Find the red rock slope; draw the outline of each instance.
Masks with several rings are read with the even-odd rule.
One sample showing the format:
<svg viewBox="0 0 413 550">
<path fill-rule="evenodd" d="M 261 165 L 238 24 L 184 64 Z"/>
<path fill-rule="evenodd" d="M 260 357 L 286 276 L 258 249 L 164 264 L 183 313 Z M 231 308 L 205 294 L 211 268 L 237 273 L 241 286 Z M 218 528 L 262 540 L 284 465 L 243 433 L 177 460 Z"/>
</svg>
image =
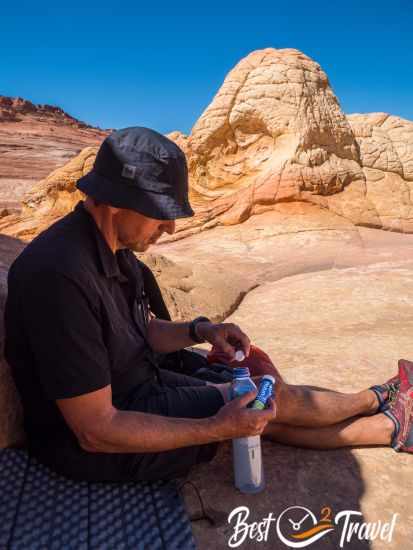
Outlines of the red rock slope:
<svg viewBox="0 0 413 550">
<path fill-rule="evenodd" d="M 49 105 L 36 105 L 25 99 L 0 96 L 0 210 L 5 207 L 12 209 L 18 208 L 25 193 L 38 181 L 79 153 L 85 147 L 99 144 L 108 132 L 88 125 L 65 113 L 61 108 Z"/>
</svg>

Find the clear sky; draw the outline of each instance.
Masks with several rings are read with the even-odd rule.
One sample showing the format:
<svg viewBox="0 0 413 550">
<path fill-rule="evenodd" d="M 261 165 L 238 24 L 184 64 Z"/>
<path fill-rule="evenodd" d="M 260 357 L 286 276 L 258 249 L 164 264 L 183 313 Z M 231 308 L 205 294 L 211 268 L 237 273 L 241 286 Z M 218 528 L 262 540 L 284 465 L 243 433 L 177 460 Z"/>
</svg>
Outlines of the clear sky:
<svg viewBox="0 0 413 550">
<path fill-rule="evenodd" d="M 147 15 L 139 1 L 111 3 L 102 0 L 95 5 L 77 2 L 66 2 L 64 12 L 57 2 L 17 2 L 13 14 L 3 5 L 0 17 L 0 94 L 24 97 L 34 102 L 55 104 L 83 121 L 105 128 L 117 128 L 134 125 L 148 126 L 165 133 L 176 129 L 187 133 L 210 102 L 228 73 L 242 57 L 254 50 L 267 47 L 299 49 L 317 61 L 326 72 L 345 113 L 383 111 L 413 120 L 413 0 L 322 2 L 311 1 L 255 2 L 222 2 L 204 4 L 204 13 L 195 13 L 196 3 L 153 3 L 152 13 Z"/>
</svg>

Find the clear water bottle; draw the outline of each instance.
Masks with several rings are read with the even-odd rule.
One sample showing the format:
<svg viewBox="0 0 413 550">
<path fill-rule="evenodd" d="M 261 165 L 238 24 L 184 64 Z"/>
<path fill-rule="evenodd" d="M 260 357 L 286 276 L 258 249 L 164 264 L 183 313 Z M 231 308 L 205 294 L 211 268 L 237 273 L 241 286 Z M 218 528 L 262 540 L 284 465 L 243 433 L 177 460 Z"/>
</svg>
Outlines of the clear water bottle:
<svg viewBox="0 0 413 550">
<path fill-rule="evenodd" d="M 235 486 L 243 493 L 257 493 L 263 490 L 264 486 L 264 477 L 263 472 L 260 435 L 240 438 L 236 438 L 232 440 L 233 454 L 233 465 L 235 482 Z M 233 399 L 253 390 L 257 390 L 256 385 L 250 377 L 249 369 L 245 367 L 237 367 L 233 369 L 233 380 L 231 386 L 231 395 Z"/>
</svg>

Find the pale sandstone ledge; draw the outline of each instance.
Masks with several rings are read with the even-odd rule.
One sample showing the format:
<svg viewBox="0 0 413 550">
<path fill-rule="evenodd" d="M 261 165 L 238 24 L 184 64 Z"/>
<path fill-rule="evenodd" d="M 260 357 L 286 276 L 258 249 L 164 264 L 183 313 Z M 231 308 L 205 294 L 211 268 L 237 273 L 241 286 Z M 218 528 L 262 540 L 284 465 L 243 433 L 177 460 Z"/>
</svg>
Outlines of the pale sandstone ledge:
<svg viewBox="0 0 413 550">
<path fill-rule="evenodd" d="M 226 274 L 226 284 L 245 292 L 225 321 L 237 323 L 256 344 L 266 351 L 289 383 L 314 385 L 347 392 L 355 392 L 386 380 L 396 373 L 398 358 L 413 359 L 411 340 L 413 325 L 413 236 L 365 228 L 359 228 L 326 210 L 320 217 L 317 207 L 301 203 L 277 205 L 275 210 L 251 217 L 243 223 L 229 227 L 219 227 L 175 242 L 152 247 L 151 256 L 161 256 L 172 262 L 184 261 L 192 267 L 192 277 L 199 281 L 190 295 L 196 299 L 219 269 Z M 376 540 L 371 545 L 355 537 L 343 546 L 353 550 L 379 550 L 408 548 L 413 526 L 413 511 L 410 498 L 411 486 L 412 456 L 383 447 L 347 449 L 326 452 L 292 448 L 264 441 L 263 446 L 266 490 L 258 495 L 241 495 L 233 486 L 231 445 L 225 443 L 212 463 L 195 470 L 189 478 L 195 482 L 206 505 L 222 513 L 222 525 L 210 528 L 205 521 L 193 523 L 193 527 L 200 549 L 208 549 L 213 539 L 215 548 L 226 548 L 232 531 L 227 522 L 228 514 L 237 506 L 248 506 L 252 512 L 249 521 L 260 521 L 272 511 L 276 518 L 287 507 L 297 505 L 309 507 L 319 519 L 322 507 L 330 506 L 334 515 L 343 510 L 361 511 L 361 516 L 351 518 L 360 522 L 390 521 L 394 513 L 399 514 L 392 543 Z M 240 547 L 248 549 L 282 550 L 286 547 L 279 539 L 273 526 L 267 543 L 248 540 Z M 313 546 L 333 550 L 338 549 L 341 530 L 337 529 Z M 185 495 L 190 511 L 201 512 L 195 492 L 188 485 Z M 210 314 L 215 305 L 215 290 L 196 312 Z M 243 288 L 238 282 L 241 273 L 243 277 Z M 197 346 L 208 350 L 208 344 Z"/>
</svg>

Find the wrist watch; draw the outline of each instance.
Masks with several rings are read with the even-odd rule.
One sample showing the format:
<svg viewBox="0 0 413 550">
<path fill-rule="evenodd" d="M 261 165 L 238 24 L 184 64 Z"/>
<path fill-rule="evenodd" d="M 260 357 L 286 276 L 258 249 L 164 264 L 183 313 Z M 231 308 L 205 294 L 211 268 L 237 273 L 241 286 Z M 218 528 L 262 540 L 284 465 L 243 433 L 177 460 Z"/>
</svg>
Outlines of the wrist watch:
<svg viewBox="0 0 413 550">
<path fill-rule="evenodd" d="M 204 343 L 205 341 L 204 339 L 199 337 L 196 332 L 196 325 L 200 322 L 209 322 L 211 323 L 210 319 L 204 316 L 199 316 L 192 320 L 189 324 L 189 335 L 192 340 L 197 343 Z"/>
</svg>

